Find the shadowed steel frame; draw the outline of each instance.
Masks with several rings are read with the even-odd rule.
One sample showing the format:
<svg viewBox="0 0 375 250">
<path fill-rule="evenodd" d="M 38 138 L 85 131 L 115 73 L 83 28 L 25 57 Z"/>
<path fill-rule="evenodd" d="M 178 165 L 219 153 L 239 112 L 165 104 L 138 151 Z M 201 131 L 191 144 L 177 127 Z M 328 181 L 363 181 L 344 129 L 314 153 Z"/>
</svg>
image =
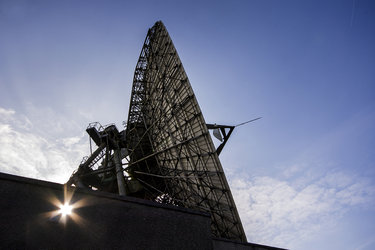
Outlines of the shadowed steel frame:
<svg viewBox="0 0 375 250">
<path fill-rule="evenodd" d="M 126 130 L 126 141 L 129 154 L 129 162 L 125 169 L 131 176 L 141 182 L 147 191 L 147 198 L 152 199 L 167 197 L 173 204 L 208 212 L 211 214 L 213 234 L 217 237 L 238 240 L 243 242 L 247 241 L 230 189 L 206 124 L 185 71 L 170 37 L 163 23 L 159 21 L 148 31 L 135 71 Z"/>
</svg>

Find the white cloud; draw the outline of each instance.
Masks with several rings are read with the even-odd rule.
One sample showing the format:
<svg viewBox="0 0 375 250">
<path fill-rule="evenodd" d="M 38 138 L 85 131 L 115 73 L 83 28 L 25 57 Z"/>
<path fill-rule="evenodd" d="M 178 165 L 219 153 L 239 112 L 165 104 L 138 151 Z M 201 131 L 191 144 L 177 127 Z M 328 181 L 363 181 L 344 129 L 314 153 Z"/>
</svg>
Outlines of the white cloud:
<svg viewBox="0 0 375 250">
<path fill-rule="evenodd" d="M 287 159 L 269 168 L 274 170 L 272 176 L 255 176 L 251 177 L 242 173 L 237 173 L 233 169 L 226 169 L 232 192 L 244 226 L 249 241 L 269 245 L 284 247 L 292 249 L 314 249 L 314 246 L 309 247 L 308 243 L 326 241 L 320 245 L 328 242 L 341 250 L 345 243 L 368 241 L 371 247 L 373 235 L 363 235 L 367 228 L 363 224 L 369 223 L 370 219 L 364 216 L 358 219 L 362 213 L 368 212 L 373 215 L 375 210 L 375 183 L 373 178 L 373 154 L 371 150 L 373 142 L 374 111 L 364 110 L 350 118 L 325 134 L 317 137 L 295 154 L 292 159 Z M 330 236 L 340 237 L 344 231 L 349 233 L 345 239 L 341 240 L 341 245 L 337 244 Z M 336 249 L 331 247 L 326 245 L 326 249 Z M 351 249 L 352 245 L 345 249 Z M 241 171 L 249 171 L 245 169 Z"/>
<path fill-rule="evenodd" d="M 249 178 L 244 175 L 232 175 L 229 179 L 232 192 L 238 209 L 249 241 L 262 244 L 298 249 L 299 243 L 310 239 L 322 229 L 332 228 L 339 219 L 349 210 L 354 207 L 359 207 L 368 208 L 373 206 L 375 202 L 375 188 L 370 181 L 362 177 L 351 176 L 341 172 L 329 172 L 317 179 L 312 179 L 307 182 L 304 178 L 304 184 L 293 185 L 292 182 L 269 177 L 257 177 Z"/>
<path fill-rule="evenodd" d="M 4 109 L 0 107 L 0 114 L 2 118 L 3 116 L 3 120 L 4 118 L 8 118 L 15 114 L 15 111 L 14 110 L 10 110 Z"/>
<path fill-rule="evenodd" d="M 0 171 L 2 172 L 40 179 L 63 183 L 67 181 L 73 170 L 77 168 L 83 156 L 88 153 L 87 146 L 87 139 L 83 133 L 83 129 L 79 130 L 70 120 L 66 119 L 60 114 L 56 114 L 47 108 L 41 110 L 31 107 L 32 111 L 27 116 L 17 113 L 13 110 L 7 110 L 0 107 L 0 146 Z"/>
</svg>

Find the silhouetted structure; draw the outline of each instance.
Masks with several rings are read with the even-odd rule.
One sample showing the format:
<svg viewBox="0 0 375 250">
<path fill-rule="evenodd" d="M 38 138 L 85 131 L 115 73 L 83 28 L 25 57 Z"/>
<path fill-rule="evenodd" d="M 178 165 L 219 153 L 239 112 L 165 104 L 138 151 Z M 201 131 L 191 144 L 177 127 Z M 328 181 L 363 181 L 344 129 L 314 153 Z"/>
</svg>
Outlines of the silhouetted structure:
<svg viewBox="0 0 375 250">
<path fill-rule="evenodd" d="M 120 132 L 114 125 L 102 126 L 98 123 L 91 123 L 86 131 L 98 147 L 89 157 L 84 158 L 77 171 L 72 174 L 67 184 L 83 187 L 151 200 L 162 203 L 166 203 L 211 213 L 211 229 L 214 236 L 218 237 L 246 242 L 246 237 L 228 184 L 218 156 L 235 127 L 212 124 L 206 124 L 185 71 L 170 37 L 164 25 L 159 20 L 148 32 L 135 70 L 128 117 L 126 128 Z M 214 130 L 214 135 L 223 142 L 216 150 L 209 133 L 209 129 Z"/>
</svg>

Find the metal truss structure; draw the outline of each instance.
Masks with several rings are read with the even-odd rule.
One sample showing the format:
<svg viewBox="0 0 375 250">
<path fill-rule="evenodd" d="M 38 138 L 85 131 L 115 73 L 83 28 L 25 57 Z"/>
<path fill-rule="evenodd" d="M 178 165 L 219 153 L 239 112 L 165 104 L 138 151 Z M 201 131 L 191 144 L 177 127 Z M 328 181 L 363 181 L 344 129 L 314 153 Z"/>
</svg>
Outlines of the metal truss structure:
<svg viewBox="0 0 375 250">
<path fill-rule="evenodd" d="M 214 236 L 246 242 L 246 237 L 228 184 L 218 156 L 226 143 L 235 126 L 230 126 L 206 124 L 191 86 L 175 48 L 167 31 L 163 24 L 159 21 L 149 30 L 136 67 L 134 77 L 127 123 L 124 131 L 119 132 L 114 125 L 102 127 L 96 123 L 89 126 L 86 130 L 98 147 L 91 156 L 85 159 L 66 184 L 112 192 L 117 192 L 121 195 L 128 195 L 208 212 L 211 214 L 212 223 L 211 227 Z M 209 128 L 223 135 L 221 144 L 216 150 L 209 133 Z M 227 134 L 225 129 L 230 129 Z"/>
</svg>

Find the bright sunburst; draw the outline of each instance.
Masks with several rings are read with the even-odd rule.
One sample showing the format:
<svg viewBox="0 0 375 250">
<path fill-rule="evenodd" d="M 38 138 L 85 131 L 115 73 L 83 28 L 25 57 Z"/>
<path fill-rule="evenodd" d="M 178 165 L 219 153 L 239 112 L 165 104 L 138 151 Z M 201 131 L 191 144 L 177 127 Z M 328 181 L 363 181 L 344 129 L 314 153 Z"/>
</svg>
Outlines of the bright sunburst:
<svg viewBox="0 0 375 250">
<path fill-rule="evenodd" d="M 59 213 L 63 216 L 70 215 L 71 215 L 73 207 L 67 203 L 63 204 L 60 207 Z"/>
</svg>

